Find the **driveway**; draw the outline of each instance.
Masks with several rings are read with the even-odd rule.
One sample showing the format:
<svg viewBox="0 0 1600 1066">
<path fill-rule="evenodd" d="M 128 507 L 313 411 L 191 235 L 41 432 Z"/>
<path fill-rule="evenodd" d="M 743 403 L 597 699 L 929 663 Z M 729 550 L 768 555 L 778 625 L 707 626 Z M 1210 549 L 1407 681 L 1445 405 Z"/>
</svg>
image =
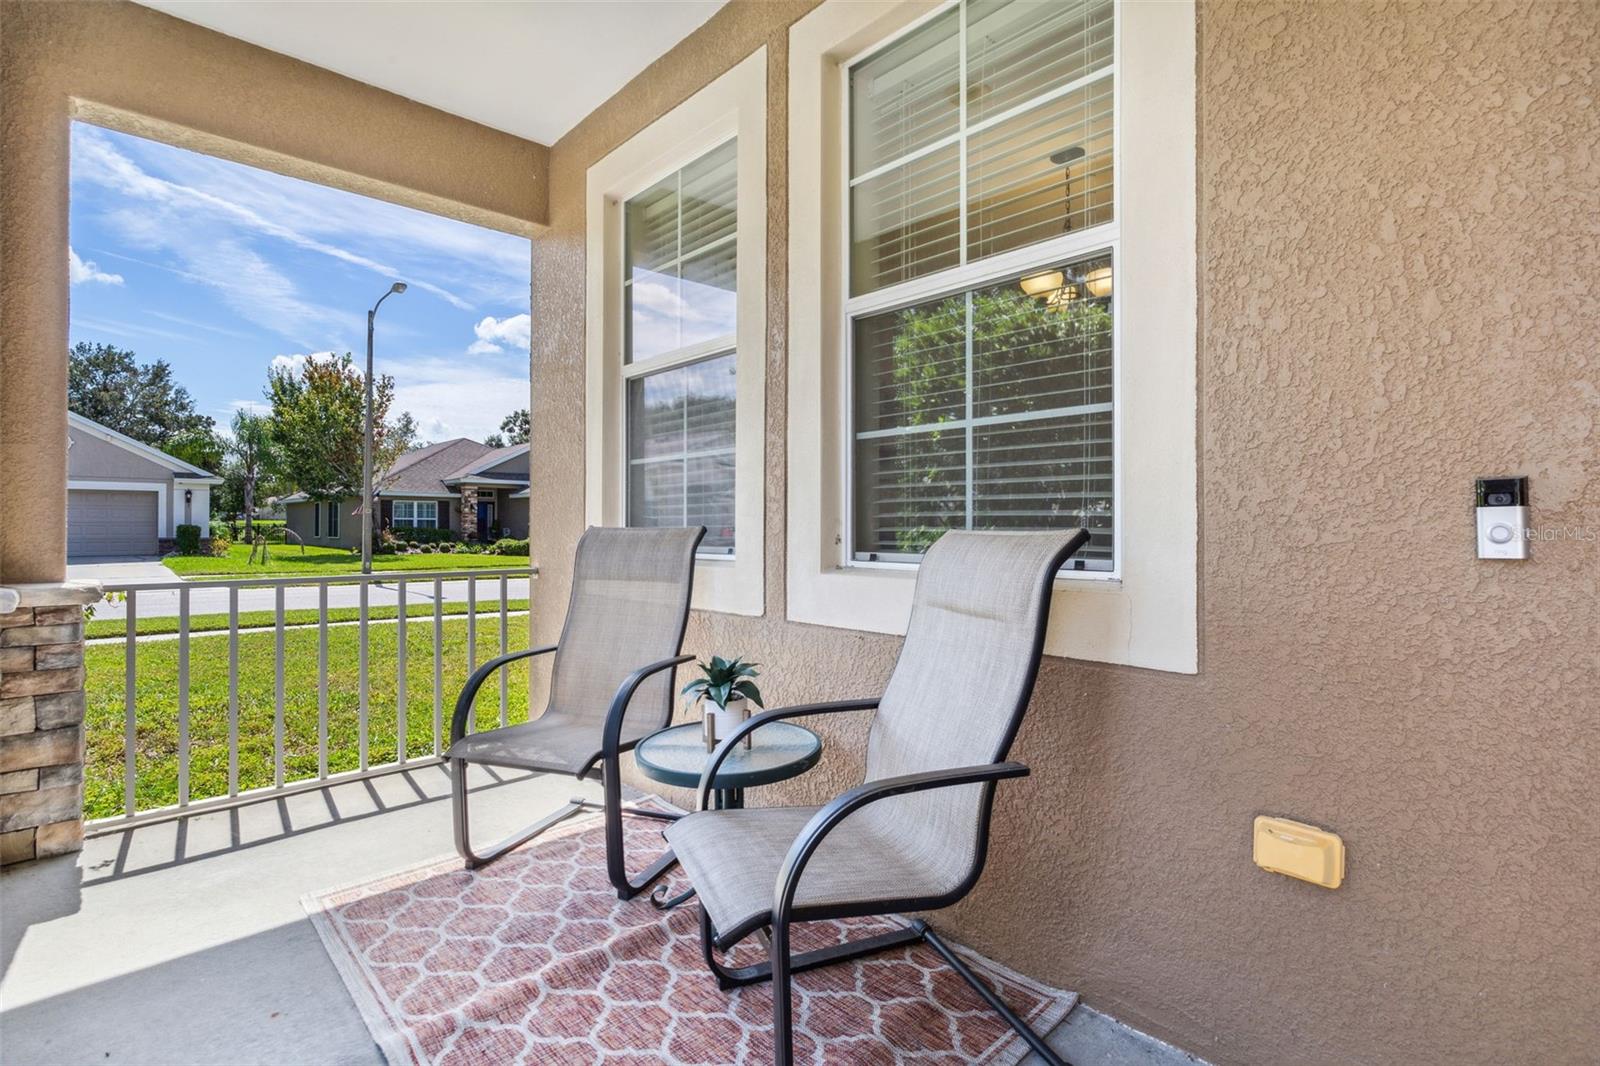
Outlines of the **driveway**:
<svg viewBox="0 0 1600 1066">
<path fill-rule="evenodd" d="M 94 580 L 106 584 L 145 582 L 178 582 L 182 581 L 154 557 L 109 560 L 87 560 L 67 565 L 67 577 Z M 140 617 L 173 616 L 179 614 L 179 592 L 175 589 L 140 592 L 136 600 Z M 190 615 L 228 612 L 230 592 L 223 588 L 198 588 L 190 591 Z M 422 613 L 430 612 L 434 598 L 432 580 L 409 580 L 407 587 L 407 607 Z M 270 588 L 242 589 L 238 595 L 240 611 L 271 610 L 275 603 L 275 590 Z M 285 589 L 285 609 L 318 607 L 318 589 L 313 586 L 298 586 Z M 393 606 L 399 601 L 395 579 L 384 579 L 369 586 L 369 606 Z M 328 602 L 330 608 L 359 606 L 359 588 L 355 585 L 335 585 L 329 587 Z M 465 602 L 468 597 L 466 580 L 445 580 L 441 587 L 441 602 Z M 126 602 L 102 602 L 95 606 L 95 619 L 122 619 L 126 613 Z M 487 578 L 477 581 L 477 598 L 481 604 L 498 600 L 499 579 Z M 514 578 L 507 581 L 507 595 L 510 600 L 529 598 L 529 578 Z"/>
<path fill-rule="evenodd" d="M 175 575 L 161 563 L 158 556 L 138 557 L 87 558 L 67 563 L 66 573 L 67 579 L 87 579 L 104 583 L 121 582 L 145 582 L 171 580 Z"/>
</svg>

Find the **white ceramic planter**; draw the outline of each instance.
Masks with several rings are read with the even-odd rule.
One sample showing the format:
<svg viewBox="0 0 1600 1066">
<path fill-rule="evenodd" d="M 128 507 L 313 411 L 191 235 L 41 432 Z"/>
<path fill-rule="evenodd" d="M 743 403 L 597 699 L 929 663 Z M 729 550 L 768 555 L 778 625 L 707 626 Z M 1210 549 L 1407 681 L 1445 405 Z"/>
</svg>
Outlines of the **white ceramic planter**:
<svg viewBox="0 0 1600 1066">
<path fill-rule="evenodd" d="M 718 708 L 715 703 L 709 700 L 702 700 L 703 717 L 709 724 L 715 740 L 707 746 L 713 747 L 731 735 L 749 716 L 748 700 L 741 696 L 730 697 L 725 708 Z M 743 740 L 744 746 L 749 747 L 751 738 L 747 736 Z"/>
</svg>

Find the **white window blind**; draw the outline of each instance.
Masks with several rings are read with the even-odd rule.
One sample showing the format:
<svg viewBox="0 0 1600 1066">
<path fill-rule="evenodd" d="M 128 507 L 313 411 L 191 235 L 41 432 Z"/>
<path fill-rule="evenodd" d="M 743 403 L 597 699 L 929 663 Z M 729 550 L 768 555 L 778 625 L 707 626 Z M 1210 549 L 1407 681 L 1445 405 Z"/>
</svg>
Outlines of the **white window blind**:
<svg viewBox="0 0 1600 1066">
<path fill-rule="evenodd" d="M 733 554 L 735 539 L 735 345 L 737 284 L 736 141 L 729 141 L 630 199 L 624 205 L 625 306 L 624 375 L 627 385 L 627 522 L 634 526 L 706 525 L 708 531 L 700 549 L 703 554 Z"/>
<path fill-rule="evenodd" d="M 851 264 L 849 298 L 853 430 L 851 553 L 859 561 L 912 561 L 946 529 L 1088 528 L 1092 543 L 1069 564 L 1080 570 L 1115 571 L 1114 88 L 1114 8 L 1112 0 L 965 0 L 856 63 L 849 69 Z M 1001 278 L 983 261 L 1006 252 Z"/>
</svg>

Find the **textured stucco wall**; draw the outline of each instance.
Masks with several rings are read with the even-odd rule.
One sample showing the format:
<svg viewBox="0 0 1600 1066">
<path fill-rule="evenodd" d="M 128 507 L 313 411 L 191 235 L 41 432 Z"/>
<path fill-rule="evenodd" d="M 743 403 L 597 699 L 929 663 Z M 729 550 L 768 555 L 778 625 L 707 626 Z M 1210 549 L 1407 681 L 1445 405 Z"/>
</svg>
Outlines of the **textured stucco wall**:
<svg viewBox="0 0 1600 1066">
<path fill-rule="evenodd" d="M 990 868 L 978 891 L 942 921 L 976 946 L 1221 1063 L 1593 1063 L 1600 1043 L 1600 793 L 1599 544 L 1582 538 L 1542 542 L 1526 565 L 1474 560 L 1469 492 L 1475 475 L 1529 473 L 1539 526 L 1600 536 L 1600 312 L 1596 300 L 1600 122 L 1595 102 L 1600 13 L 1595 4 L 1203 3 L 1200 12 L 1202 669 L 1196 678 L 1049 659 L 1015 752 L 1035 775 L 1002 791 Z M 769 46 L 768 616 L 695 615 L 687 650 L 740 652 L 770 664 L 764 688 L 779 702 L 877 692 L 893 665 L 896 639 L 784 622 L 786 26 L 811 5 L 733 3 L 552 148 L 549 231 L 534 243 L 533 454 L 536 638 L 554 639 L 565 603 L 571 549 L 582 527 L 583 177 L 589 164 L 764 42 Z M 1333 893 L 1256 870 L 1249 861 L 1249 820 L 1262 811 L 1299 817 L 1343 832 L 1352 851 L 1347 886 Z M 862 731 L 831 728 L 827 759 L 802 787 L 814 799 L 854 781 Z"/>
<path fill-rule="evenodd" d="M 68 302 L 67 270 L 69 123 L 73 115 L 259 166 L 525 235 L 544 219 L 548 149 L 154 11 L 123 2 L 7 0 L 0 4 L 0 341 L 0 576 L 11 582 L 60 580 L 65 552 L 65 393 Z"/>
</svg>

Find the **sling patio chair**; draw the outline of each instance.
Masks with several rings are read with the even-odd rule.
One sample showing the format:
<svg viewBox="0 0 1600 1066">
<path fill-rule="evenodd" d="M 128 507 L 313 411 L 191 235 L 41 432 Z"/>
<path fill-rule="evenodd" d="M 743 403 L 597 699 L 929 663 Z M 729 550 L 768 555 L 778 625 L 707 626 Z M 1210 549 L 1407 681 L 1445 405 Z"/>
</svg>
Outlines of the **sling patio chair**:
<svg viewBox="0 0 1600 1066">
<path fill-rule="evenodd" d="M 622 806 L 619 758 L 641 739 L 668 724 L 673 711 L 673 669 L 694 657 L 680 654 L 691 599 L 695 554 L 705 527 L 682 528 L 589 528 L 577 545 L 570 599 L 559 643 L 506 654 L 484 664 L 470 676 L 456 703 L 446 758 L 450 764 L 455 845 L 469 869 L 488 863 L 581 811 L 599 806 L 604 810 L 608 875 L 620 899 L 629 899 L 645 889 L 675 862 L 670 850 L 635 879 L 626 870 L 621 819 L 624 814 L 670 821 L 678 815 Z M 480 853 L 470 842 L 466 772 L 468 764 L 572 774 L 581 780 L 599 769 L 604 787 L 604 804 L 576 797 L 551 814 Z M 475 697 L 486 680 L 512 663 L 545 653 L 553 656 L 548 703 L 543 715 L 522 724 L 469 733 Z"/>
<path fill-rule="evenodd" d="M 935 910 L 956 903 L 974 887 L 984 867 L 995 782 L 1028 775 L 1027 766 L 1005 760 L 1032 693 L 1041 657 L 1054 579 L 1068 557 L 1090 539 L 1082 529 L 1041 533 L 946 532 L 922 559 L 908 629 L 894 671 L 881 697 L 788 707 L 757 714 L 724 740 L 710 758 L 700 784 L 697 811 L 666 827 L 665 834 L 697 893 L 705 961 L 725 989 L 772 979 L 774 1060 L 788 1066 L 793 1057 L 790 988 L 793 973 L 924 940 L 998 1012 L 1046 1063 L 1062 1061 L 921 919 L 897 931 L 790 956 L 792 923 Z M 867 743 L 865 782 L 820 807 L 780 807 L 710 810 L 708 804 L 717 768 L 744 736 L 775 720 L 876 708 Z M 770 930 L 770 962 L 733 968 L 715 957 L 758 930 Z"/>
</svg>

